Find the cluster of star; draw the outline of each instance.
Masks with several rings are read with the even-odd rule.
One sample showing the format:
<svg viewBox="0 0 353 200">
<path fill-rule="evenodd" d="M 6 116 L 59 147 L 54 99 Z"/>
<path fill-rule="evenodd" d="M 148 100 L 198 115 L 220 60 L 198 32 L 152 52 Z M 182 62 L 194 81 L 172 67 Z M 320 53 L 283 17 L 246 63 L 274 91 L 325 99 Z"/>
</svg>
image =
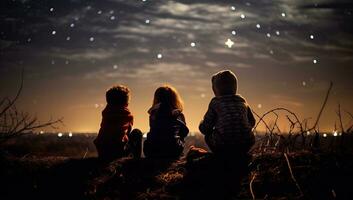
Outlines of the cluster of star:
<svg viewBox="0 0 353 200">
<path fill-rule="evenodd" d="M 276 30 L 268 32 L 263 32 L 259 30 L 268 30 L 269 26 L 259 23 L 257 23 L 252 26 L 254 26 L 254 31 L 257 31 L 262 34 L 265 33 L 264 38 L 272 39 L 276 39 L 276 37 L 286 37 L 286 32 L 283 30 Z M 236 46 L 236 39 L 241 31 L 235 30 L 230 30 L 229 34 L 233 37 L 226 38 L 224 42 L 225 48 L 231 49 Z M 98 9 L 93 12 L 97 15 L 102 17 L 106 17 L 108 21 L 119 21 L 114 10 L 110 10 L 104 11 Z M 240 9 L 238 10 L 236 6 L 232 5 L 229 12 L 235 13 L 234 16 L 238 17 L 240 21 L 245 21 L 252 18 L 248 14 L 244 13 Z M 80 17 L 73 17 L 73 19 L 67 22 L 67 26 L 70 30 L 80 26 Z M 193 41 L 187 41 L 183 43 L 189 48 L 198 48 L 203 45 L 194 38 L 193 37 Z M 158 60 L 166 59 L 164 53 L 160 49 L 159 51 L 155 51 L 154 58 Z M 100 39 L 96 38 L 94 34 L 86 36 L 87 40 L 87 43 L 93 43 Z M 285 19 L 291 16 L 284 12 L 280 12 L 276 15 L 282 20 L 287 20 Z M 145 24 L 147 26 L 154 23 L 150 18 L 144 18 L 141 23 Z M 58 34 L 58 30 L 52 29 L 49 34 L 56 38 Z M 316 36 L 312 33 L 308 33 L 307 38 L 309 40 L 315 40 Z M 318 64 L 319 62 L 318 57 L 314 57 L 310 60 L 312 64 Z M 56 10 L 54 7 L 49 8 L 49 13 L 53 15 L 55 14 Z M 303 87 L 308 87 L 308 81 L 299 81 Z M 65 37 L 67 41 L 73 40 L 69 33 Z M 87 5 L 84 9 L 92 11 L 93 7 Z M 271 55 L 275 54 L 275 50 L 271 49 L 268 51 Z M 115 70 L 119 69 L 117 64 L 113 64 L 112 67 Z M 28 38 L 26 42 L 31 42 L 33 38 Z M 66 59 L 65 63 L 66 65 L 70 63 L 70 61 Z M 51 60 L 52 65 L 56 64 L 55 60 Z M 147 0 L 141 0 L 142 3 L 147 3 Z M 262 108 L 262 104 L 258 104 L 257 107 Z M 245 4 L 248 6 L 251 6 L 250 2 Z M 203 98 L 206 96 L 202 93 L 201 98 Z M 95 107 L 100 107 L 100 105 L 95 105 Z"/>
<path fill-rule="evenodd" d="M 235 43 L 231 38 L 227 38 L 225 42 L 224 43 L 228 48 L 232 48 Z M 283 13 L 280 13 L 280 17 L 285 18 L 287 17 L 287 14 L 285 12 L 281 12 Z M 309 34 L 308 38 L 311 40 L 314 40 L 315 38 L 316 37 L 312 34 Z M 281 34 L 279 30 L 275 30 L 274 34 L 277 36 L 280 36 Z M 317 64 L 318 63 L 318 59 L 317 58 L 313 58 L 312 61 L 313 64 Z M 255 25 L 256 29 L 260 29 L 262 28 L 261 24 L 258 23 Z M 245 14 L 241 13 L 239 15 L 242 20 L 246 18 Z M 236 7 L 235 6 L 231 6 L 230 9 L 232 12 L 236 11 Z M 231 33 L 233 36 L 237 35 L 237 34 L 236 30 L 232 30 Z M 271 33 L 267 32 L 266 35 L 267 38 L 271 38 L 272 37 Z M 270 54 L 274 54 L 274 51 L 272 50 L 269 51 Z M 247 2 L 247 6 L 249 6 L 252 4 L 248 3 Z"/>
<path fill-rule="evenodd" d="M 230 12 L 233 12 L 238 13 L 237 17 L 240 17 L 240 20 L 246 20 L 247 16 L 243 13 L 241 13 L 241 10 L 237 10 L 236 6 L 232 5 L 231 7 L 230 5 Z M 227 38 L 225 42 L 224 41 L 225 46 L 229 48 L 229 49 L 236 45 L 235 39 L 231 38 Z M 106 12 L 109 20 L 113 21 L 118 19 L 115 15 L 115 10 L 111 10 Z M 68 22 L 68 26 L 72 29 L 76 27 L 77 23 L 79 23 L 79 17 L 74 17 L 73 22 Z M 275 30 L 273 34 L 273 35 L 269 32 L 265 33 L 265 37 L 270 38 L 271 38 L 274 34 L 276 36 L 280 36 L 281 34 L 280 30 Z M 91 43 L 96 41 L 96 38 L 92 35 L 87 37 L 87 41 Z M 192 48 L 196 48 L 198 46 L 197 45 L 196 41 L 190 41 L 188 45 Z M 164 57 L 162 52 L 158 52 L 157 54 L 156 52 L 156 58 L 160 60 Z M 285 18 L 289 16 L 284 12 L 280 12 L 282 13 L 279 13 L 279 17 Z M 261 24 L 257 23 L 254 27 L 259 30 L 263 28 Z M 151 22 L 151 20 L 147 18 L 148 19 L 144 19 L 144 23 L 148 26 Z M 238 34 L 236 30 L 231 30 L 231 32 L 230 32 L 232 36 L 236 36 Z M 52 30 L 51 29 L 50 34 L 54 36 L 57 35 L 57 30 Z M 319 62 L 317 58 L 313 57 L 312 62 L 313 64 L 317 64 Z M 53 14 L 55 13 L 55 9 L 56 8 L 53 7 L 49 8 L 49 12 Z M 315 38 L 314 34 L 309 34 L 308 37 L 310 40 L 314 40 Z M 104 12 L 101 10 L 97 10 L 96 13 L 98 15 L 102 15 Z M 68 42 L 72 39 L 70 35 L 69 35 L 65 37 Z M 90 6 L 86 6 L 86 10 L 90 10 L 93 8 Z M 274 54 L 274 51 L 272 49 L 268 51 L 270 54 Z M 27 42 L 31 42 L 32 40 L 33 39 L 29 38 L 28 37 Z M 142 3 L 147 3 L 147 0 L 141 0 Z M 251 7 L 251 3 L 247 2 L 246 5 Z M 69 64 L 67 60 L 65 64 Z M 115 66 L 114 69 L 118 69 Z"/>
</svg>

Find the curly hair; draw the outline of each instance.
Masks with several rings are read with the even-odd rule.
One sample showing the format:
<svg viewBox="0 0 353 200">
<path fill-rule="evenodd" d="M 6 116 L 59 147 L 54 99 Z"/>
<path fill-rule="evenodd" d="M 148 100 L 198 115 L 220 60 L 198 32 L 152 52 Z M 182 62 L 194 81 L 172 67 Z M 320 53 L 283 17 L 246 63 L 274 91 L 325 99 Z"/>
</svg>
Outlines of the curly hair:
<svg viewBox="0 0 353 200">
<path fill-rule="evenodd" d="M 178 92 L 174 87 L 167 85 L 160 87 L 155 91 L 154 98 L 153 102 L 152 107 L 156 105 L 157 104 L 162 103 L 167 105 L 174 109 L 179 109 L 181 112 L 183 109 L 183 102 Z"/>
<path fill-rule="evenodd" d="M 106 95 L 106 101 L 108 105 L 126 106 L 129 104 L 130 96 L 130 90 L 127 86 L 121 85 L 116 85 L 107 90 Z"/>
</svg>

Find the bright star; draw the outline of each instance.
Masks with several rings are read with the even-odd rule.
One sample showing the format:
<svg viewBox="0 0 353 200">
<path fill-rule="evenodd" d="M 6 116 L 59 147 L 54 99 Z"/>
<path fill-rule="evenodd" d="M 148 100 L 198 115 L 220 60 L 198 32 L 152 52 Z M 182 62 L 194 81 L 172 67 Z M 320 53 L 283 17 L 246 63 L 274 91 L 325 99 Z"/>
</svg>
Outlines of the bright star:
<svg viewBox="0 0 353 200">
<path fill-rule="evenodd" d="M 234 42 L 230 39 L 228 38 L 226 42 L 225 43 L 226 47 L 227 45 L 229 49 L 230 48 L 234 45 Z"/>
</svg>

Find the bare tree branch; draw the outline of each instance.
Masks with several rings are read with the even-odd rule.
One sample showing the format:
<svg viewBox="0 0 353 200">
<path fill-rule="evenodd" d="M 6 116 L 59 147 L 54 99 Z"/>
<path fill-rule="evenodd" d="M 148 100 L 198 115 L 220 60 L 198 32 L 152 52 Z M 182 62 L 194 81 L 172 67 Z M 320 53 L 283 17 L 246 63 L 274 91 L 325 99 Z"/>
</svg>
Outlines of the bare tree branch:
<svg viewBox="0 0 353 200">
<path fill-rule="evenodd" d="M 19 97 L 23 88 L 24 76 L 24 69 L 22 69 L 21 76 L 21 83 L 16 95 L 14 99 L 13 100 L 9 100 L 9 101 L 8 105 L 4 107 L 2 111 L 0 111 L 0 117 L 9 109 L 13 106 Z"/>
<path fill-rule="evenodd" d="M 323 111 L 327 103 L 329 95 L 331 91 L 333 86 L 333 82 L 331 80 L 330 85 L 328 89 L 323 103 L 318 115 L 316 120 L 312 128 L 308 129 L 309 131 L 314 130 L 317 126 L 321 117 Z"/>
<path fill-rule="evenodd" d="M 345 132 L 342 119 L 341 108 L 340 104 L 338 104 L 338 109 L 336 113 L 338 116 L 340 124 L 340 126 L 342 134 Z"/>
<path fill-rule="evenodd" d="M 20 111 L 17 109 L 15 104 L 19 97 L 22 90 L 24 81 L 23 82 L 24 73 L 22 69 L 21 80 L 21 84 L 13 101 L 6 97 L 0 102 L 0 144 L 3 143 L 9 139 L 16 137 L 22 136 L 22 135 L 30 133 L 40 128 L 49 127 L 56 129 L 58 124 L 63 124 L 62 118 L 55 120 L 51 119 L 44 123 L 40 123 L 36 117 L 29 114 L 29 113 Z"/>
</svg>

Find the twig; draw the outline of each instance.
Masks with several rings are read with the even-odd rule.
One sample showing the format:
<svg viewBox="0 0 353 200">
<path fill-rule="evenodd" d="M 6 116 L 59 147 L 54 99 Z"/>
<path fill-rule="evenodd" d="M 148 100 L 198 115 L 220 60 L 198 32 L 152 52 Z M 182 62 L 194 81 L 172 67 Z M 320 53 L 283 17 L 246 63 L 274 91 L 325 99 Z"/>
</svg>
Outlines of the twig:
<svg viewBox="0 0 353 200">
<path fill-rule="evenodd" d="M 255 111 L 251 111 L 259 118 L 259 121 L 255 127 L 254 126 L 254 131 L 257 127 L 258 123 L 262 122 L 265 126 L 267 130 L 271 131 L 270 130 L 270 127 L 268 125 L 263 119 L 263 118 L 258 115 Z"/>
<path fill-rule="evenodd" d="M 298 183 L 293 173 L 290 162 L 288 158 L 288 157 L 287 153 L 284 153 L 284 156 L 286 160 L 290 174 L 291 174 L 291 177 L 299 191 L 301 196 L 305 196 L 304 195 L 299 184 Z"/>
<path fill-rule="evenodd" d="M 323 111 L 327 103 L 329 95 L 333 86 L 333 82 L 331 80 L 330 85 L 327 92 L 323 103 L 318 115 L 316 120 L 312 128 L 307 131 L 309 131 L 314 130 L 318 124 Z"/>
<path fill-rule="evenodd" d="M 82 159 L 85 159 L 88 153 L 88 147 L 87 147 Z"/>
<path fill-rule="evenodd" d="M 22 69 L 21 76 L 21 83 L 16 95 L 14 99 L 13 100 L 9 100 L 8 103 L 8 105 L 4 107 L 2 111 L 0 111 L 0 117 L 9 109 L 13 106 L 19 97 L 21 93 L 23 87 L 24 77 L 24 69 Z M 2 103 L 5 101 L 0 102 Z"/>
<path fill-rule="evenodd" d="M 280 107 L 279 108 L 275 108 L 271 110 L 268 111 L 261 116 L 259 120 L 255 126 L 255 128 L 257 127 L 261 120 L 262 122 L 263 120 L 263 118 L 267 116 L 267 115 L 276 111 L 283 111 L 287 112 L 292 115 L 295 119 L 297 123 L 298 124 L 301 131 L 301 132 L 305 131 L 303 129 L 303 127 L 299 119 L 295 113 L 286 108 Z"/>
<path fill-rule="evenodd" d="M 342 116 L 341 111 L 341 107 L 339 103 L 338 105 L 338 109 L 336 113 L 337 113 L 339 120 L 342 134 L 344 134 L 345 131 L 343 125 Z"/>
<path fill-rule="evenodd" d="M 252 195 L 252 199 L 255 200 L 256 198 L 255 194 L 253 190 L 253 183 L 257 175 L 256 171 L 254 174 L 255 175 L 253 175 L 249 185 L 251 194 Z"/>
<path fill-rule="evenodd" d="M 347 111 L 344 111 L 350 116 L 353 120 L 353 114 Z"/>
</svg>

